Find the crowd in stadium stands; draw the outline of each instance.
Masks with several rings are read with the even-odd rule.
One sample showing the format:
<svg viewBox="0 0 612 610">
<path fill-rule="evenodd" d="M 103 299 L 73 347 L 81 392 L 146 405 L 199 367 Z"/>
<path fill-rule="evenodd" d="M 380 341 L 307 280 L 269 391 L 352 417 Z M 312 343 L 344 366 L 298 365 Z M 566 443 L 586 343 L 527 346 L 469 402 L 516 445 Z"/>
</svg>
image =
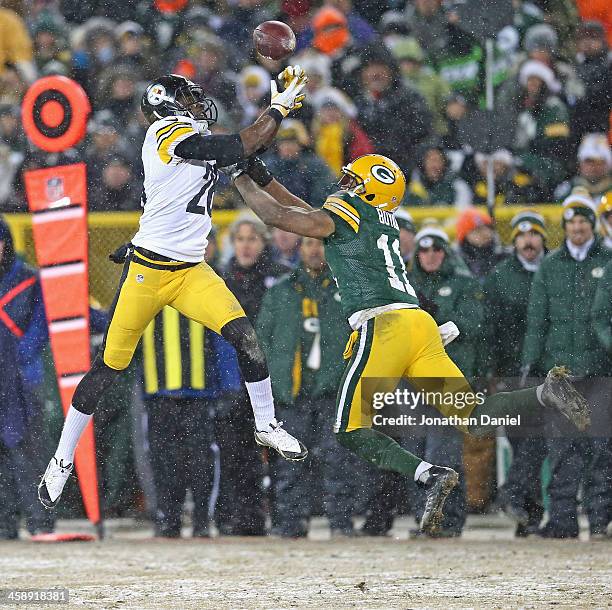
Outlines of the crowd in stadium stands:
<svg viewBox="0 0 612 610">
<path fill-rule="evenodd" d="M 90 211 L 139 210 L 142 173 L 140 148 L 147 125 L 138 107 L 144 87 L 157 75 L 174 71 L 200 83 L 220 110 L 215 133 L 231 133 L 252 122 L 269 103 L 269 82 L 284 66 L 252 51 L 251 30 L 267 18 L 285 20 L 297 34 L 297 50 L 291 61 L 304 67 L 309 77 L 305 107 L 281 125 L 276 142 L 263 156 L 272 172 L 289 189 L 315 206 L 321 205 L 347 162 L 371 151 L 391 156 L 404 170 L 409 187 L 398 214 L 401 253 L 422 305 L 440 324 L 453 319 L 462 333 L 447 349 L 468 377 L 496 391 L 542 378 L 551 365 L 566 364 L 579 378 L 601 437 L 568 437 L 540 429 L 527 436 L 507 434 L 515 455 L 503 486 L 493 494 L 491 446 L 436 427 L 399 441 L 428 460 L 460 471 L 462 483 L 450 496 L 440 536 L 460 536 L 469 507 L 498 506 L 514 519 L 518 536 L 577 537 L 579 511 L 587 516 L 591 538 L 604 537 L 612 516 L 612 155 L 610 144 L 612 97 L 612 5 L 606 2 L 560 0 L 498 1 L 500 14 L 512 7 L 508 19 L 492 34 L 495 111 L 485 110 L 485 43 L 472 24 L 488 20 L 496 2 L 451 3 L 438 0 L 215 1 L 161 0 L 15 0 L 0 7 L 0 212 L 26 211 L 22 170 L 84 160 L 87 164 Z M 386 535 L 397 512 L 420 513 L 423 499 L 412 485 L 356 461 L 333 439 L 334 398 L 343 370 L 342 350 L 349 330 L 338 306 L 338 294 L 318 241 L 267 228 L 249 215 L 239 216 L 223 245 L 212 238 L 206 260 L 221 273 L 256 327 L 268 358 L 279 416 L 310 448 L 310 460 L 295 465 L 261 452 L 253 442 L 250 410 L 232 349 L 219 336 L 191 325 L 172 309 L 162 311 L 145 337 L 133 377 L 113 391 L 95 417 L 105 509 L 108 515 L 150 514 L 158 536 L 179 537 L 186 490 L 190 490 L 193 536 L 209 536 L 212 521 L 220 535 L 306 536 L 311 514 L 326 515 L 333 535 Z M 0 539 L 16 538 L 20 513 L 30 533 L 52 531 L 55 515 L 42 512 L 35 499 L 35 479 L 59 432 L 59 406 L 42 377 L 46 334 L 36 274 L 15 255 L 8 226 L 1 222 L 0 235 Z M 67 75 L 84 86 L 93 108 L 86 139 L 75 149 L 49 155 L 28 142 L 20 123 L 20 101 L 37 76 Z M 492 162 L 495 181 L 494 205 L 524 204 L 511 223 L 511 246 L 503 248 L 491 217 L 476 206 L 487 202 L 487 162 Z M 455 244 L 440 225 L 416 226 L 409 212 L 416 206 L 448 206 L 456 208 Z M 242 208 L 240 197 L 222 175 L 215 198 L 216 208 Z M 529 204 L 563 204 L 562 226 L 551 227 Z M 80 514 L 73 484 L 58 515 Z M 544 510 L 540 477 L 546 462 L 548 523 L 540 525 Z M 564 236 L 561 248 L 549 254 L 546 237 L 554 229 Z M 353 529 L 352 515 L 366 516 L 359 533 Z M 182 349 L 167 349 L 166 343 L 177 339 Z"/>
</svg>

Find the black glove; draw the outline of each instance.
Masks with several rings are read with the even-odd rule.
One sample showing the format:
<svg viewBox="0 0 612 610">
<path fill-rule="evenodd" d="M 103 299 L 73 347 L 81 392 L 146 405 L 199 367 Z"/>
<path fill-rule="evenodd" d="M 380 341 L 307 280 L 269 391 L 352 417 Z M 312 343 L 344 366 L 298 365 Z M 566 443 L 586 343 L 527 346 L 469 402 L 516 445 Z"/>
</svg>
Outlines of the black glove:
<svg viewBox="0 0 612 610">
<path fill-rule="evenodd" d="M 114 263 L 119 264 L 123 264 L 128 254 L 129 249 L 132 244 L 130 243 L 124 243 L 116 250 L 107 257 Z"/>
<path fill-rule="evenodd" d="M 253 156 L 248 159 L 248 163 L 246 171 L 247 175 L 257 184 L 262 188 L 266 186 L 272 181 L 274 177 L 265 164 L 258 156 Z"/>
</svg>

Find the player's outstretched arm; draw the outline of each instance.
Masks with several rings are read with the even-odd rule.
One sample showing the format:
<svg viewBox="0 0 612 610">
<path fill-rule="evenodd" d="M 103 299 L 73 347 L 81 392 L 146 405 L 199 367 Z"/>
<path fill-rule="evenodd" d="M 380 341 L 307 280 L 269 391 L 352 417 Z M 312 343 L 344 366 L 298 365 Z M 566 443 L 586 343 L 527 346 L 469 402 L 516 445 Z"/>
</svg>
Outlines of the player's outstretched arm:
<svg viewBox="0 0 612 610">
<path fill-rule="evenodd" d="M 273 197 L 282 205 L 289 206 L 293 206 L 309 210 L 314 209 L 309 204 L 291 192 L 275 178 L 266 165 L 258 156 L 253 156 L 248 159 L 244 172 L 253 179 L 255 183 Z"/>
<path fill-rule="evenodd" d="M 265 112 L 250 126 L 242 130 L 239 134 L 244 148 L 244 156 L 248 157 L 269 147 L 277 132 L 283 118 L 293 111 L 301 108 L 305 96 L 302 92 L 308 79 L 300 65 L 287 67 L 277 76 L 286 88 L 279 92 L 275 80 L 271 80 L 271 99 L 270 108 Z"/>
<path fill-rule="evenodd" d="M 305 96 L 302 92 L 308 78 L 299 66 L 289 66 L 278 76 L 286 85 L 285 89 L 279 93 L 275 81 L 271 81 L 271 105 L 254 123 L 237 134 L 227 135 L 199 135 L 195 134 L 179 143 L 175 149 L 175 156 L 185 160 L 209 161 L 216 160 L 219 167 L 232 165 L 270 146 L 284 117 L 294 110 L 299 109 Z"/>
<path fill-rule="evenodd" d="M 247 174 L 241 174 L 235 179 L 234 183 L 248 207 L 252 209 L 265 224 L 304 236 L 322 239 L 334 233 L 335 227 L 333 219 L 323 210 L 286 205 L 281 205 L 272 195 L 261 188 Z"/>
</svg>

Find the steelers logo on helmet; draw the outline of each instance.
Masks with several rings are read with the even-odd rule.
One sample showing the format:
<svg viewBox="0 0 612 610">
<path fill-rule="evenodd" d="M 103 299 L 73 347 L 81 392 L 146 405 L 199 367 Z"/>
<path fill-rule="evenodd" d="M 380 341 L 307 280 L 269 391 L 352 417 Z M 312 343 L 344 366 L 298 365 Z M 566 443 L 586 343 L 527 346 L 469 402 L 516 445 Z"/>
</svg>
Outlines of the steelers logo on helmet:
<svg viewBox="0 0 612 610">
<path fill-rule="evenodd" d="M 385 184 L 393 184 L 396 180 L 394 172 L 390 169 L 383 165 L 373 165 L 371 169 L 371 173 L 376 179 Z"/>
<path fill-rule="evenodd" d="M 160 104 L 165 100 L 166 96 L 166 90 L 164 86 L 160 84 L 153 84 L 147 94 L 147 101 L 152 105 L 156 106 Z"/>
<path fill-rule="evenodd" d="M 531 231 L 533 227 L 532 223 L 528 221 L 523 221 L 519 223 L 517 229 L 518 227 L 519 232 L 523 233 Z"/>
<path fill-rule="evenodd" d="M 566 220 L 570 220 L 574 217 L 575 213 L 575 210 L 571 208 L 567 208 L 563 213 L 563 218 Z"/>
</svg>

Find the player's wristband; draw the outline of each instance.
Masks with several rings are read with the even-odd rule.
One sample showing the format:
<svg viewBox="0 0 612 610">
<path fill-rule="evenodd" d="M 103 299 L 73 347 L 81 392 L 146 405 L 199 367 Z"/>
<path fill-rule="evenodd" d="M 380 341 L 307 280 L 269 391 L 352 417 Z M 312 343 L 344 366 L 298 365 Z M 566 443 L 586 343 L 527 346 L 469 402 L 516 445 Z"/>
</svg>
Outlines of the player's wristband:
<svg viewBox="0 0 612 610">
<path fill-rule="evenodd" d="M 278 109 L 274 108 L 269 108 L 266 113 L 268 115 L 278 124 L 276 125 L 280 125 L 283 119 L 284 118 L 282 114 Z"/>
<path fill-rule="evenodd" d="M 263 161 L 256 156 L 252 156 L 249 160 L 246 172 L 255 183 L 262 188 L 268 185 L 274 178 L 273 174 L 269 170 Z"/>
</svg>

